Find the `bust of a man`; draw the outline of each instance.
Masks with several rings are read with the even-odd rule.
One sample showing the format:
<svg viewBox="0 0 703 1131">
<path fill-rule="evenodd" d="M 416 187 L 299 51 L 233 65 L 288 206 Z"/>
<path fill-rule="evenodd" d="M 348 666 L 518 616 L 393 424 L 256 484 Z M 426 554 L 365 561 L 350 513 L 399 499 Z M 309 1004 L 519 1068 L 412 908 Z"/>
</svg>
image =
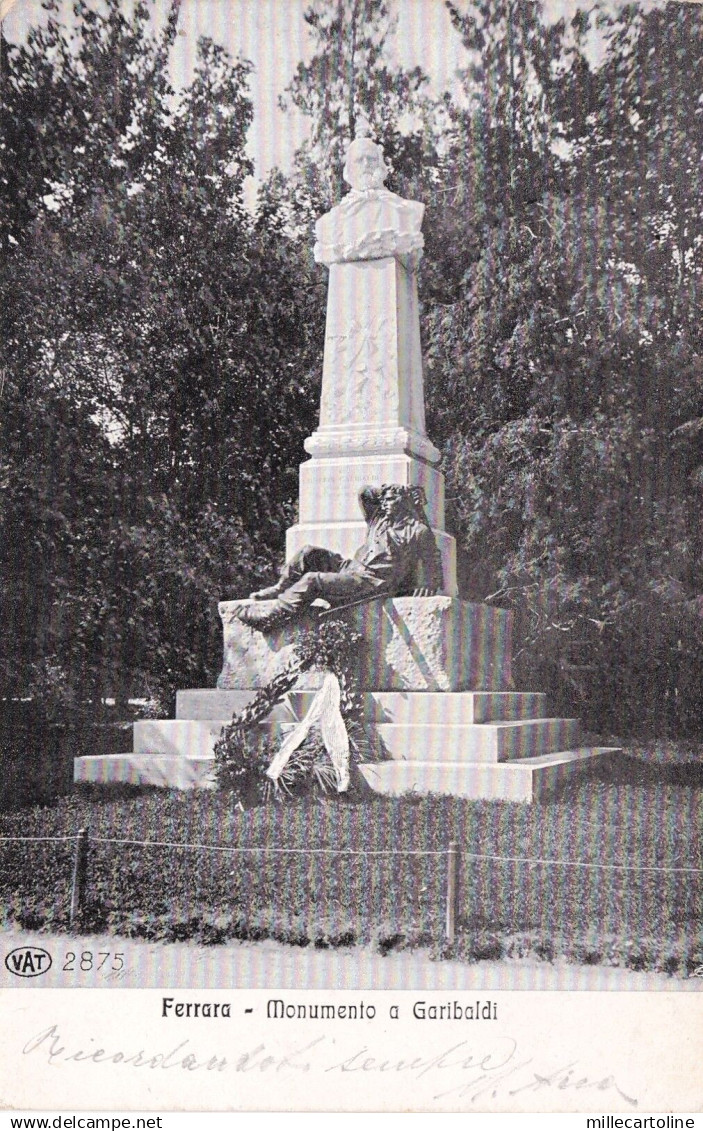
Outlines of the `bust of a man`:
<svg viewBox="0 0 703 1131">
<path fill-rule="evenodd" d="M 358 125 L 355 138 L 348 148 L 343 174 L 351 190 L 340 203 L 316 222 L 315 260 L 327 265 L 395 256 L 410 270 L 414 269 L 421 254 L 424 242 L 421 229 L 424 207 L 421 203 L 406 200 L 383 187 L 388 171 L 382 148 L 371 140 L 367 123 L 362 119 Z"/>
</svg>

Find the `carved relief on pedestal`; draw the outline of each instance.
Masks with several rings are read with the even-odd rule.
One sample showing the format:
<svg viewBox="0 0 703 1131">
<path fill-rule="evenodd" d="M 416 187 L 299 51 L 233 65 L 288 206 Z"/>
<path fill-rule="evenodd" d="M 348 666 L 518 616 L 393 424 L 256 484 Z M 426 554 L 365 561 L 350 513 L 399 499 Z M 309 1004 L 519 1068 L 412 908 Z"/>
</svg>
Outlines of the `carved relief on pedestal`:
<svg viewBox="0 0 703 1131">
<path fill-rule="evenodd" d="M 398 352 L 395 328 L 383 310 L 368 309 L 364 326 L 358 316 L 345 323 L 341 318 L 329 319 L 325 344 L 325 371 L 334 374 L 334 379 L 323 382 L 320 420 L 327 425 L 353 424 L 362 421 L 397 420 L 398 406 L 397 382 Z"/>
<path fill-rule="evenodd" d="M 343 332 L 332 332 L 329 328 L 325 338 L 325 352 L 330 364 L 337 369 L 368 377 L 376 375 L 381 377 L 389 361 L 397 362 L 397 348 L 384 348 L 388 342 L 388 318 L 379 315 L 371 318 L 366 326 L 362 326 L 356 318 L 352 319 Z"/>
</svg>

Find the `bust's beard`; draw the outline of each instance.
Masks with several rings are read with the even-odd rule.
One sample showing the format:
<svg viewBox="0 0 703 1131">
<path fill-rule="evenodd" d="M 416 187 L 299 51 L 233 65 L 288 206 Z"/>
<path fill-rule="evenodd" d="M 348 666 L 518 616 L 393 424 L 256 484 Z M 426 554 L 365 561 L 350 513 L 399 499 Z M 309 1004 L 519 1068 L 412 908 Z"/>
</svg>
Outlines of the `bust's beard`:
<svg viewBox="0 0 703 1131">
<path fill-rule="evenodd" d="M 366 192 L 383 188 L 384 174 L 383 170 L 377 170 L 372 173 L 359 175 L 354 179 L 358 182 L 353 186 L 356 191 L 362 192 Z"/>
</svg>

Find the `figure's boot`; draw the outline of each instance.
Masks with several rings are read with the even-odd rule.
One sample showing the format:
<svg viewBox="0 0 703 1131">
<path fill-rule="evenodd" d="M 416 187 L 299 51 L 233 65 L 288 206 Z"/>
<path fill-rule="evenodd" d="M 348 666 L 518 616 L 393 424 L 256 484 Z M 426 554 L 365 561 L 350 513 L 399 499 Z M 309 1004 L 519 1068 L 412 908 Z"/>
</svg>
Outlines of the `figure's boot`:
<svg viewBox="0 0 703 1131">
<path fill-rule="evenodd" d="M 256 601 L 267 601 L 276 599 L 284 589 L 280 581 L 274 585 L 252 593 L 250 595 L 250 599 Z"/>
<path fill-rule="evenodd" d="M 237 612 L 238 619 L 246 625 L 263 633 L 272 631 L 294 618 L 294 613 L 283 605 L 279 600 L 267 601 L 266 605 L 252 603 L 242 605 Z"/>
</svg>

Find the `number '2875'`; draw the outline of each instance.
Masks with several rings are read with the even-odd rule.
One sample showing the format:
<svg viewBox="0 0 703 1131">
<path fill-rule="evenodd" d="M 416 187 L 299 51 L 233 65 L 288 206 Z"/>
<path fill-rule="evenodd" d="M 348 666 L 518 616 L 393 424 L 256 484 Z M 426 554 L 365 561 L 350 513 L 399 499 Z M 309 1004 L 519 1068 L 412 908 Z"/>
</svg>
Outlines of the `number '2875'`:
<svg viewBox="0 0 703 1131">
<path fill-rule="evenodd" d="M 105 951 L 94 952 L 89 950 L 79 952 L 66 952 L 65 957 L 65 962 L 62 970 L 70 972 L 89 972 L 93 970 L 101 971 L 118 971 L 124 968 L 124 953 Z"/>
</svg>

